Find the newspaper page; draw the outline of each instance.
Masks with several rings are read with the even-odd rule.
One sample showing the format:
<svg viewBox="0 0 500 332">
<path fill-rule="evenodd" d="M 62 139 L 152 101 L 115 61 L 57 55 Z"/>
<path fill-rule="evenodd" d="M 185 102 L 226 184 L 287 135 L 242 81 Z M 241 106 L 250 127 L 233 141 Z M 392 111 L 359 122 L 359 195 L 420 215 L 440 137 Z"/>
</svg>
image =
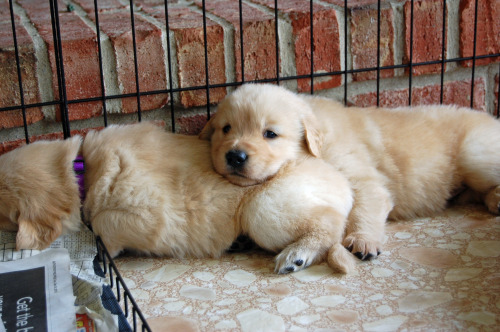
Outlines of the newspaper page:
<svg viewBox="0 0 500 332">
<path fill-rule="evenodd" d="M 20 332 L 39 331 L 67 332 L 75 330 L 76 324 L 76 317 L 71 277 L 69 269 L 70 258 L 67 250 L 62 248 L 48 250 L 39 254 L 25 259 L 7 262 L 0 264 L 0 310 L 1 320 L 0 331 L 16 331 Z"/>
<path fill-rule="evenodd" d="M 15 251 L 16 232 L 10 232 L 0 231 L 0 267 L 6 262 L 19 260 L 23 261 L 28 258 L 53 249 L 64 248 L 68 250 L 70 261 L 70 271 L 72 278 L 72 292 L 76 297 L 74 305 L 79 313 L 85 313 L 93 319 L 98 330 L 103 331 L 118 331 L 118 318 L 103 307 L 101 300 L 102 290 L 102 286 L 106 283 L 105 279 L 98 276 L 94 273 L 93 261 L 97 253 L 94 234 L 87 227 L 83 227 L 80 231 L 62 236 L 54 241 L 49 248 L 41 251 L 37 250 L 25 250 Z"/>
</svg>

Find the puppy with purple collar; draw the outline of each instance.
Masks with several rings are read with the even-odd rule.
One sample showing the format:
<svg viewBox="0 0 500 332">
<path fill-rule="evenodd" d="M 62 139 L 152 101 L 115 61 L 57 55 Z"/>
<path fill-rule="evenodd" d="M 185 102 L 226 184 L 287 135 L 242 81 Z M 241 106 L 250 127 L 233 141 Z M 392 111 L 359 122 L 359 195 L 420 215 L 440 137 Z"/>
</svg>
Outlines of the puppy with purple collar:
<svg viewBox="0 0 500 332">
<path fill-rule="evenodd" d="M 220 257 L 240 234 L 246 234 L 265 249 L 278 253 L 276 260 L 276 273 L 286 273 L 300 270 L 325 259 L 335 271 L 348 272 L 354 268 L 353 256 L 341 246 L 346 219 L 352 206 L 351 190 L 345 177 L 311 152 L 303 132 L 294 133 L 302 142 L 292 149 L 302 149 L 302 157 L 283 166 L 265 183 L 242 187 L 234 184 L 213 170 L 210 142 L 193 137 L 168 133 L 151 123 L 121 126 L 111 126 L 101 131 L 90 131 L 85 138 L 75 137 L 63 141 L 37 142 L 0 156 L 0 228 L 17 232 L 17 249 L 43 249 L 64 232 L 76 230 L 81 224 L 80 209 L 96 235 L 100 236 L 113 257 L 126 249 L 143 254 L 181 258 L 186 257 Z M 85 164 L 83 189 L 81 183 L 81 159 Z"/>
</svg>

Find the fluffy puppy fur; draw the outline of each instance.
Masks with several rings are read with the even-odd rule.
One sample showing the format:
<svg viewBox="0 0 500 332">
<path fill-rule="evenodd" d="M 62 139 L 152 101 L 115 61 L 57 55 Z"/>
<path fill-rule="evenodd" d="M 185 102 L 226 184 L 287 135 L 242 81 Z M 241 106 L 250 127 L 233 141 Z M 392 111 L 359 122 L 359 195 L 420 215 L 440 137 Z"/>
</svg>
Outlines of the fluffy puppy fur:
<svg viewBox="0 0 500 332">
<path fill-rule="evenodd" d="M 72 169 L 72 163 L 78 152 L 81 142 L 81 137 L 74 137 L 65 141 L 45 142 L 37 142 L 0 156 L 0 229 L 18 231 L 16 239 L 17 249 L 41 249 L 45 248 L 64 232 L 78 230 L 80 222 L 80 202 L 75 175 Z"/>
<path fill-rule="evenodd" d="M 211 140 L 214 169 L 233 183 L 244 186 L 262 182 L 272 178 L 281 167 L 310 153 L 321 158 L 338 170 L 349 180 L 354 196 L 354 205 L 349 215 L 343 245 L 362 259 L 370 259 L 380 253 L 386 220 L 427 216 L 443 209 L 456 192 L 465 187 L 477 194 L 492 213 L 499 214 L 500 202 L 500 123 L 487 114 L 453 106 L 423 106 L 391 109 L 346 107 L 330 99 L 305 95 L 298 95 L 278 86 L 248 84 L 239 88 L 221 103 L 216 114 L 203 131 L 202 138 Z M 330 190 L 334 194 L 338 188 L 334 185 Z"/>
<path fill-rule="evenodd" d="M 194 137 L 170 134 L 149 123 L 123 126 L 111 126 L 99 132 L 89 132 L 82 144 L 78 137 L 64 141 L 35 143 L 0 156 L 0 225 L 2 229 L 18 230 L 17 248 L 45 248 L 64 231 L 77 228 L 80 222 L 78 217 L 80 209 L 78 188 L 71 163 L 77 154 L 82 154 L 86 165 L 85 180 L 86 198 L 83 207 L 84 215 L 90 222 L 94 232 L 101 237 L 111 255 L 116 257 L 124 248 L 142 253 L 175 257 L 219 257 L 241 233 L 247 233 L 265 249 L 280 252 L 276 260 L 276 272 L 286 273 L 302 269 L 313 263 L 326 258 L 332 267 L 346 273 L 354 266 L 350 255 L 340 244 L 347 217 L 353 203 L 348 181 L 332 167 L 321 160 L 306 155 L 278 168 L 273 179 L 260 186 L 236 186 L 214 171 L 211 162 L 210 143 Z M 338 189 L 336 195 L 330 192 L 329 187 L 335 185 Z M 298 133 L 292 142 L 305 140 Z"/>
</svg>

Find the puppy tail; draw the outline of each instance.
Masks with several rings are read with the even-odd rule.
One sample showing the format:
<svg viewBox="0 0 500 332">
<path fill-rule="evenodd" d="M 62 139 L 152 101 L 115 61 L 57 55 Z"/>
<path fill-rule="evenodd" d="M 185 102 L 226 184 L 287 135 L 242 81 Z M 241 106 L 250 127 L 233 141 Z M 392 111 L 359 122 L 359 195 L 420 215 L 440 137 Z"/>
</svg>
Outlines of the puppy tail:
<svg viewBox="0 0 500 332">
<path fill-rule="evenodd" d="M 346 274 L 354 271 L 356 263 L 352 254 L 345 248 L 339 243 L 338 243 L 331 246 L 328 252 L 327 261 L 329 266 L 334 270 Z"/>
</svg>

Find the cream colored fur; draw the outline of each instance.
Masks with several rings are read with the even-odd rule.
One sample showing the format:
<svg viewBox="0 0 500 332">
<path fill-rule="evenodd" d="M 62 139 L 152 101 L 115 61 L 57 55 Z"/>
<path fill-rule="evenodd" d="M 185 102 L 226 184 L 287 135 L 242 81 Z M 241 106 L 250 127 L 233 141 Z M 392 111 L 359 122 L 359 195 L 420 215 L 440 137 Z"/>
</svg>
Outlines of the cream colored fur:
<svg viewBox="0 0 500 332">
<path fill-rule="evenodd" d="M 354 204 L 349 216 L 343 244 L 360 258 L 367 259 L 378 255 L 383 237 L 385 220 L 429 215 L 443 209 L 455 192 L 465 186 L 481 196 L 489 210 L 495 214 L 499 214 L 500 196 L 500 123 L 487 114 L 453 106 L 423 106 L 393 109 L 345 107 L 330 99 L 296 94 L 275 85 L 258 85 L 248 84 L 239 88 L 219 105 L 217 113 L 204 130 L 201 137 L 211 139 L 213 164 L 217 171 L 234 183 L 243 186 L 262 182 L 272 178 L 277 171 L 292 160 L 296 160 L 311 153 L 322 158 L 340 172 L 349 180 L 354 196 Z M 227 163 L 227 153 L 234 150 L 246 152 L 248 158 L 244 166 L 236 169 Z M 271 139 L 262 137 L 269 129 L 278 136 Z M 331 186 L 331 193 L 337 193 L 337 186 Z"/>
<path fill-rule="evenodd" d="M 64 232 L 78 230 L 80 223 L 80 200 L 78 194 L 78 187 L 72 167 L 72 163 L 78 152 L 81 142 L 81 137 L 74 137 L 65 141 L 47 142 L 37 142 L 0 156 L 0 228 L 8 230 L 18 230 L 16 242 L 17 249 L 41 249 L 45 248 Z"/>
<path fill-rule="evenodd" d="M 176 257 L 219 257 L 242 232 L 250 234 L 255 241 L 268 250 L 282 253 L 276 259 L 276 272 L 283 273 L 300 270 L 315 262 L 328 258 L 332 267 L 345 273 L 353 268 L 353 262 L 347 250 L 338 252 L 345 223 L 352 204 L 351 192 L 347 180 L 322 160 L 306 155 L 281 167 L 275 177 L 262 185 L 242 187 L 234 185 L 213 170 L 211 162 L 210 143 L 194 137 L 170 134 L 149 123 L 126 126 L 111 126 L 99 132 L 90 132 L 80 147 L 80 137 L 64 141 L 31 144 L 0 157 L 0 226 L 4 229 L 18 229 L 18 248 L 44 248 L 63 232 L 77 227 L 79 208 L 78 189 L 71 162 L 79 152 L 84 156 L 86 170 L 85 177 L 86 197 L 83 210 L 95 233 L 100 236 L 113 257 L 126 249 L 148 254 Z M 328 189 L 332 184 L 338 188 L 338 194 L 332 195 Z M 61 211 L 52 211 L 61 205 Z"/>
</svg>

